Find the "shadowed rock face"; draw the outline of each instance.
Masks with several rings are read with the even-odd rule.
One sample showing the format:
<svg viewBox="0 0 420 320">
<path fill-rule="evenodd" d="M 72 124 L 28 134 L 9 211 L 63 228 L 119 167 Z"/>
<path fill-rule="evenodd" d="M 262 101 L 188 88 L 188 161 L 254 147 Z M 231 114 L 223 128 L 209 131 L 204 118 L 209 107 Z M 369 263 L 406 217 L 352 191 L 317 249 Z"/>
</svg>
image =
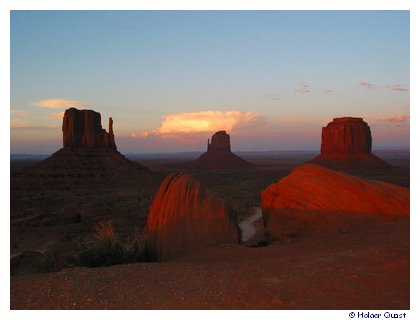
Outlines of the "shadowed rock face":
<svg viewBox="0 0 420 320">
<path fill-rule="evenodd" d="M 63 119 L 62 129 L 63 133 L 63 147 L 88 147 L 92 148 L 99 147 L 107 147 L 116 150 L 116 145 L 114 140 L 113 127 L 113 122 L 112 118 L 109 118 L 109 132 L 102 128 L 101 121 L 101 117 L 100 113 L 90 110 L 78 110 L 75 108 L 66 109 Z"/>
<path fill-rule="evenodd" d="M 20 173 L 15 176 L 24 183 L 34 184 L 55 183 L 63 187 L 69 184 L 78 184 L 82 181 L 91 182 L 122 178 L 132 180 L 136 177 L 145 180 L 149 180 L 150 176 L 150 171 L 146 168 L 125 158 L 122 154 L 118 152 L 114 139 L 113 126 L 112 118 L 109 118 L 109 132 L 102 128 L 101 123 L 101 117 L 100 113 L 90 110 L 78 110 L 74 108 L 66 109 L 63 119 L 62 127 L 63 135 L 63 147 L 48 158 L 42 161 L 36 165 L 25 169 Z"/>
<path fill-rule="evenodd" d="M 229 152 L 231 151 L 230 142 L 230 138 L 229 134 L 226 133 L 226 131 L 218 131 L 212 136 L 211 141 L 212 142 L 208 141 L 208 145 L 207 152 L 216 151 L 225 151 Z"/>
<path fill-rule="evenodd" d="M 189 163 L 189 166 L 194 168 L 213 169 L 221 169 L 230 168 L 228 169 L 253 167 L 254 165 L 231 152 L 230 137 L 225 131 L 218 131 L 212 136 L 211 141 L 208 141 L 207 151 L 203 154 L 196 160 Z"/>
<path fill-rule="evenodd" d="M 368 213 L 388 215 L 409 215 L 410 197 L 409 189 L 388 183 L 358 178 L 347 174 L 342 173 L 319 166 L 311 164 L 307 164 L 293 170 L 290 174 L 261 192 L 262 209 L 291 209 L 321 211 L 334 211 Z"/>
<path fill-rule="evenodd" d="M 372 143 L 372 138 L 370 128 L 366 122 L 362 118 L 348 117 L 336 118 L 326 126 L 322 128 L 322 133 L 321 154 L 308 162 L 334 168 L 381 167 L 391 167 L 387 163 L 371 153 Z"/>
<path fill-rule="evenodd" d="M 151 206 L 145 231 L 148 239 L 147 246 L 152 255 L 159 261 L 175 258 L 187 252 L 212 245 L 223 243 L 238 243 L 238 229 L 224 202 L 202 186 L 200 182 L 191 176 L 183 173 L 176 173 L 166 177 L 162 183 L 153 201 Z"/>
</svg>

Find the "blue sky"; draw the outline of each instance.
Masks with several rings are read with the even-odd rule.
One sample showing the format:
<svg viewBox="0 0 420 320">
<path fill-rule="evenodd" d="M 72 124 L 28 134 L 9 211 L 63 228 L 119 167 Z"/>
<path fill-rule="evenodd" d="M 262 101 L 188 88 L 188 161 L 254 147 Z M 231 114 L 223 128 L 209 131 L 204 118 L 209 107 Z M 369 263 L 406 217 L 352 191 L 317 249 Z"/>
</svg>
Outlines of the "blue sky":
<svg viewBox="0 0 420 320">
<path fill-rule="evenodd" d="M 11 16 L 11 153 L 50 153 L 61 147 L 61 115 L 67 106 L 85 107 L 101 112 L 105 126 L 107 117 L 113 116 L 118 149 L 124 152 L 154 152 L 204 150 L 208 136 L 216 130 L 226 129 L 231 133 L 233 150 L 319 150 L 321 130 L 334 116 L 362 116 L 371 125 L 374 147 L 409 147 L 409 91 L 410 87 L 409 42 L 409 11 L 13 11 Z"/>
</svg>

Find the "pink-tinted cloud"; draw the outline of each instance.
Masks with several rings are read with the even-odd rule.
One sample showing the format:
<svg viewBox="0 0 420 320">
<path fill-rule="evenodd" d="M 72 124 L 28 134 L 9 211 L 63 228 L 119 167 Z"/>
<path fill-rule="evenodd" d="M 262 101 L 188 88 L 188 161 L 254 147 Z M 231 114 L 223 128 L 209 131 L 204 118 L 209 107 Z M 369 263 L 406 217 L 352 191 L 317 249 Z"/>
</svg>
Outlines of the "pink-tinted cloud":
<svg viewBox="0 0 420 320">
<path fill-rule="evenodd" d="M 393 115 L 383 119 L 384 121 L 393 122 L 405 122 L 409 121 L 410 117 L 408 115 L 402 114 L 396 114 L 398 115 Z"/>
<path fill-rule="evenodd" d="M 11 117 L 27 117 L 31 115 L 29 112 L 20 110 L 11 109 L 10 111 Z"/>
<path fill-rule="evenodd" d="M 387 88 L 391 90 L 398 91 L 408 91 L 408 89 L 404 87 L 400 84 L 395 84 L 391 85 L 385 85 L 385 88 Z"/>
<path fill-rule="evenodd" d="M 295 92 L 304 93 L 309 93 L 311 90 L 308 83 L 304 82 L 301 82 L 298 87 L 295 91 Z"/>
<path fill-rule="evenodd" d="M 400 84 L 384 85 L 375 85 L 362 80 L 362 81 L 359 82 L 359 84 L 362 88 L 369 89 L 386 88 L 395 91 L 408 91 L 408 89 L 404 87 L 404 86 Z"/>
<path fill-rule="evenodd" d="M 323 94 L 328 94 L 333 92 L 333 90 L 331 89 L 326 89 L 321 92 Z"/>
<path fill-rule="evenodd" d="M 61 121 L 64 115 L 64 112 L 58 112 L 43 114 L 36 114 L 26 111 L 11 109 L 10 112 L 11 115 L 10 124 L 11 129 L 16 130 L 37 130 L 54 129 L 60 126 L 56 123 Z M 55 124 L 51 124 L 52 121 Z"/>
<path fill-rule="evenodd" d="M 366 82 L 366 81 L 363 80 L 359 82 L 359 85 L 364 88 L 368 89 L 372 89 L 373 88 L 373 84 L 371 83 Z"/>
</svg>

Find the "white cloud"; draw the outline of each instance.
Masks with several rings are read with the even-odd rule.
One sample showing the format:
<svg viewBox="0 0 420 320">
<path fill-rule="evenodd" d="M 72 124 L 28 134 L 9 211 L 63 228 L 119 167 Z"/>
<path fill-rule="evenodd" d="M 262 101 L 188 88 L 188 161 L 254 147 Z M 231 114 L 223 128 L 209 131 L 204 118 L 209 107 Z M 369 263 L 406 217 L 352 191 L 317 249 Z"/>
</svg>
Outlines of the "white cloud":
<svg viewBox="0 0 420 320">
<path fill-rule="evenodd" d="M 264 122 L 263 118 L 259 115 L 253 112 L 228 111 L 206 110 L 208 111 L 192 112 L 185 112 L 181 113 L 164 115 L 164 119 L 161 123 L 159 127 L 153 130 L 139 133 L 131 133 L 131 137 L 135 138 L 142 137 L 147 137 L 151 135 L 189 134 L 204 133 L 211 133 L 220 130 L 225 130 L 229 132 L 262 125 Z"/>
<path fill-rule="evenodd" d="M 31 103 L 32 106 L 40 107 L 45 108 L 59 109 L 62 108 L 79 107 L 83 107 L 84 103 L 77 101 L 68 100 L 62 99 L 45 99 L 47 100 L 43 100 L 36 102 Z"/>
</svg>

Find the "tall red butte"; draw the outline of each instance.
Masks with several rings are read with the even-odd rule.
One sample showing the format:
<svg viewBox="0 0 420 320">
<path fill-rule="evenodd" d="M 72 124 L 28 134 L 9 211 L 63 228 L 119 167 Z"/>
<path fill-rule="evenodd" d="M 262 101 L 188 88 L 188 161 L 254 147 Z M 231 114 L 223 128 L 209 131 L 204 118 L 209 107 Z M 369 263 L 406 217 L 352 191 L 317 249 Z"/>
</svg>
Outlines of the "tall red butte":
<svg viewBox="0 0 420 320">
<path fill-rule="evenodd" d="M 101 121 L 101 114 L 92 110 L 78 110 L 75 108 L 66 109 L 63 119 L 62 127 L 63 135 L 63 147 L 88 147 L 93 148 L 104 147 L 116 150 L 116 145 L 114 140 L 113 127 L 113 122 L 112 118 L 109 118 L 109 132 L 102 128 Z"/>
<path fill-rule="evenodd" d="M 321 154 L 308 162 L 334 168 L 347 167 L 364 167 L 368 168 L 375 167 L 389 167 L 391 166 L 375 155 L 371 153 L 372 147 L 372 137 L 370 128 L 363 118 L 351 117 L 343 117 L 339 118 L 334 118 L 327 126 L 322 128 L 322 133 Z"/>
<path fill-rule="evenodd" d="M 187 252 L 222 243 L 237 243 L 239 235 L 235 220 L 224 202 L 208 190 L 196 179 L 188 174 L 176 173 L 168 176 L 164 179 L 151 205 L 145 232 L 147 239 L 148 252 L 159 261 L 175 258 Z"/>
<path fill-rule="evenodd" d="M 117 149 L 114 138 L 113 125 L 113 120 L 109 117 L 109 132 L 102 128 L 100 113 L 90 110 L 79 110 L 75 108 L 70 108 L 65 111 L 62 124 L 63 140 L 63 147 L 48 158 L 35 165 L 24 170 L 20 176 L 30 183 L 44 183 L 46 180 L 50 182 L 56 182 L 62 185 L 73 182 L 78 183 L 82 180 L 90 181 L 103 180 L 107 180 L 111 178 L 128 178 L 132 180 L 133 177 L 146 178 L 151 174 L 148 169 L 133 162 L 124 157 Z"/>
</svg>

